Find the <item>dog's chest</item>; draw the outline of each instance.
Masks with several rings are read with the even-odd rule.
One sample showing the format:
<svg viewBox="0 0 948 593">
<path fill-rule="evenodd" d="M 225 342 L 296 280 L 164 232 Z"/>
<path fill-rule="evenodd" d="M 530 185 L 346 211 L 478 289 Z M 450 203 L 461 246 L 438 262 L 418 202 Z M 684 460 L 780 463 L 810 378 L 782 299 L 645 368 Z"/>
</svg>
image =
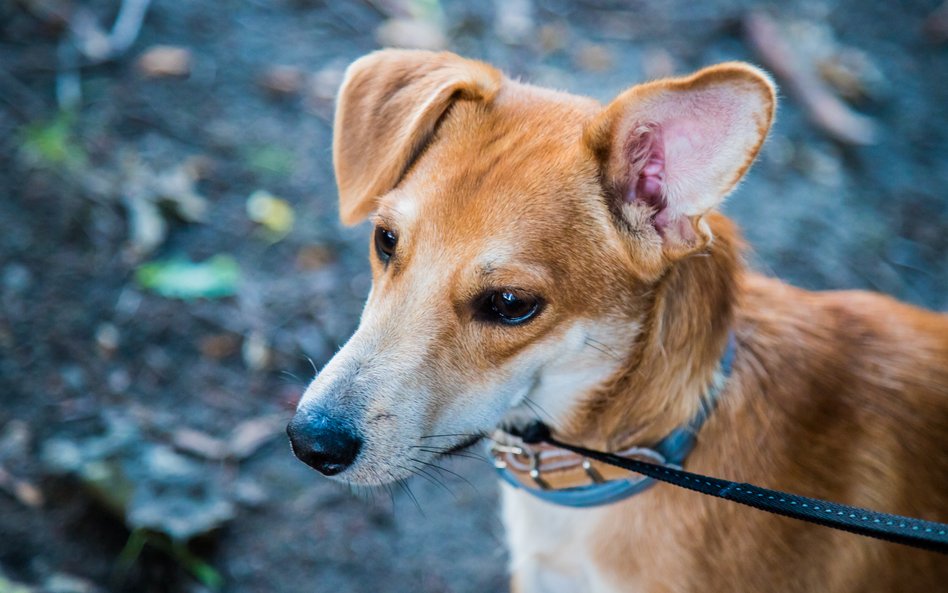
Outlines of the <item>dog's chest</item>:
<svg viewBox="0 0 948 593">
<path fill-rule="evenodd" d="M 602 539 L 597 528 L 607 517 L 609 507 L 580 509 L 556 506 L 539 500 L 506 484 L 502 484 L 503 516 L 511 559 L 515 593 L 574 593 L 578 591 L 593 593 L 634 592 L 640 590 L 634 581 L 625 580 L 620 584 L 609 582 L 600 567 Z"/>
</svg>

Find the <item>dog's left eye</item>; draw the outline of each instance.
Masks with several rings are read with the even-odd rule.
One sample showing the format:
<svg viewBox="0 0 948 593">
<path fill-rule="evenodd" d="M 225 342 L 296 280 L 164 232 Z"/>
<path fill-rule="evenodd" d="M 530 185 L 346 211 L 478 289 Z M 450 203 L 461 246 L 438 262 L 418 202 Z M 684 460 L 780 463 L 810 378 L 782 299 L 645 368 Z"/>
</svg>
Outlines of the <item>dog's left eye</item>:
<svg viewBox="0 0 948 593">
<path fill-rule="evenodd" d="M 478 316 L 484 320 L 502 323 L 508 325 L 518 325 L 526 322 L 535 316 L 540 310 L 542 305 L 541 300 L 521 291 L 510 289 L 506 289 L 492 292 L 484 296 L 478 309 Z"/>
<path fill-rule="evenodd" d="M 391 258 L 395 251 L 397 243 L 397 235 L 392 231 L 378 225 L 375 230 L 375 238 L 374 236 L 376 250 L 379 258 L 383 263 L 387 263 Z"/>
</svg>

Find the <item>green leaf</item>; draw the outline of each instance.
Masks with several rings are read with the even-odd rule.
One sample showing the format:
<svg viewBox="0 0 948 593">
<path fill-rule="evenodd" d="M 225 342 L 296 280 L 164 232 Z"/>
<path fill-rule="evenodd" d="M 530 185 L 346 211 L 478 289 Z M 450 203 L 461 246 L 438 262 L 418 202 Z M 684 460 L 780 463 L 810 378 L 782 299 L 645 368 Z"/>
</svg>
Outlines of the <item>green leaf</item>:
<svg viewBox="0 0 948 593">
<path fill-rule="evenodd" d="M 134 565 L 138 560 L 143 550 L 149 539 L 149 534 L 143 529 L 132 530 L 126 543 L 119 555 L 113 568 L 113 580 L 118 584 L 124 583 Z"/>
<path fill-rule="evenodd" d="M 236 293 L 240 278 L 240 268 L 232 256 L 221 254 L 199 263 L 180 258 L 162 261 L 149 262 L 138 267 L 136 271 L 136 279 L 141 286 L 164 297 L 183 299 L 207 298 L 211 299 L 231 296 Z"/>
<path fill-rule="evenodd" d="M 40 164 L 48 166 L 63 166 L 67 168 L 77 168 L 83 166 L 86 162 L 86 156 L 81 146 L 76 142 L 74 131 L 75 116 L 72 112 L 63 111 L 51 119 L 32 123 L 26 126 L 21 133 L 21 148 L 28 158 Z"/>
<path fill-rule="evenodd" d="M 197 580 L 208 589 L 212 591 L 220 591 L 223 586 L 224 582 L 223 576 L 211 565 L 190 551 L 186 545 L 180 544 L 173 547 L 173 555 L 176 559 Z"/>
</svg>

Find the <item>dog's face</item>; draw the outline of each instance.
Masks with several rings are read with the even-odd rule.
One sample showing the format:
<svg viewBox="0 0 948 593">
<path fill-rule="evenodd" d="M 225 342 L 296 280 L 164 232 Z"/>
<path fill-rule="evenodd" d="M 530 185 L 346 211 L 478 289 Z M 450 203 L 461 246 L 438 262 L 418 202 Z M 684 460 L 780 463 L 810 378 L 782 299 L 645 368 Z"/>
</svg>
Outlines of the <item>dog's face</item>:
<svg viewBox="0 0 948 593">
<path fill-rule="evenodd" d="M 730 190 L 750 163 L 769 126 L 773 108 L 772 86 L 751 68 L 734 65 L 659 87 L 636 87 L 605 108 L 589 100 L 514 83 L 486 65 L 446 54 L 386 50 L 366 57 L 350 67 L 338 103 L 334 154 L 343 220 L 351 224 L 369 215 L 374 227 L 369 250 L 374 283 L 357 332 L 308 387 L 289 430 L 295 453 L 316 469 L 354 483 L 377 484 L 407 477 L 440 454 L 465 446 L 507 418 L 537 416 L 555 426 L 568 422 L 575 404 L 618 371 L 649 305 L 649 289 L 677 259 L 702 248 L 711 238 L 700 218 Z M 723 132 L 738 140 L 722 141 Z"/>
</svg>

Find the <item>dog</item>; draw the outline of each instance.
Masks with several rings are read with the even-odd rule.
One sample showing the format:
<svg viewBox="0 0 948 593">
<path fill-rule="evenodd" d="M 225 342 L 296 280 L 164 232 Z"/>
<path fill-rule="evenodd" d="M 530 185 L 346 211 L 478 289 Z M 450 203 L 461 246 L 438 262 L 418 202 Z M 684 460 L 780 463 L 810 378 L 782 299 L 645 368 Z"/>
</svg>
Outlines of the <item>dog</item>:
<svg viewBox="0 0 948 593">
<path fill-rule="evenodd" d="M 945 522 L 948 515 L 948 317 L 863 291 L 808 293 L 746 269 L 738 229 L 716 210 L 749 169 L 773 124 L 776 90 L 768 74 L 746 63 L 722 63 L 686 76 L 633 86 L 607 104 L 511 80 L 489 65 L 447 53 L 382 49 L 351 64 L 338 95 L 333 148 L 341 220 L 350 226 L 370 217 L 372 285 L 357 331 L 308 387 L 287 430 L 298 458 L 336 480 L 370 486 L 410 477 L 413 466 L 462 449 L 495 430 L 541 416 L 559 440 L 605 451 L 651 446 L 696 417 L 716 392 L 683 465 L 691 471 L 883 511 Z M 503 514 L 511 558 L 513 592 L 860 591 L 934 592 L 948 584 L 948 561 L 934 553 L 835 531 L 660 484 L 612 504 L 576 509 L 541 501 L 529 488 L 502 483 Z M 725 374 L 721 361 L 729 349 L 734 360 Z"/>
</svg>

